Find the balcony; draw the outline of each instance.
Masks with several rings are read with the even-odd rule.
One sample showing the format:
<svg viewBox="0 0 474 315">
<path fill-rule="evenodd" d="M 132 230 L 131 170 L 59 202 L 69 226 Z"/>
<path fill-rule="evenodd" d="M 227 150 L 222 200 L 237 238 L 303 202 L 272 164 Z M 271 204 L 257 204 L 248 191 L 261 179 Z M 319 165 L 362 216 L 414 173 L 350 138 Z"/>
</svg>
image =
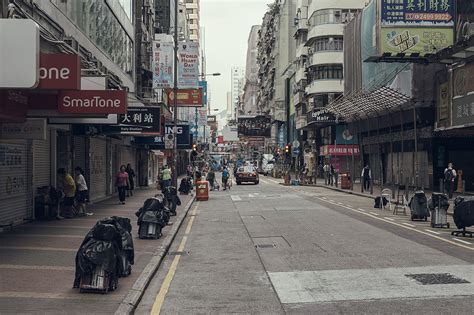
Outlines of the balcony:
<svg viewBox="0 0 474 315">
<path fill-rule="evenodd" d="M 328 79 L 324 80 L 316 80 L 307 85 L 307 86 L 305 90 L 307 95 L 321 94 L 332 93 L 343 93 L 344 91 L 344 80 L 342 79 Z"/>
<path fill-rule="evenodd" d="M 313 26 L 310 30 L 308 34 L 308 43 L 312 39 L 320 37 L 335 36 L 343 36 L 344 30 L 344 24 L 323 24 L 321 25 Z"/>
<path fill-rule="evenodd" d="M 342 51 L 319 51 L 319 52 L 312 53 L 314 54 L 309 58 L 309 62 L 310 66 L 313 66 L 329 64 L 343 64 L 344 60 L 344 52 Z"/>
</svg>

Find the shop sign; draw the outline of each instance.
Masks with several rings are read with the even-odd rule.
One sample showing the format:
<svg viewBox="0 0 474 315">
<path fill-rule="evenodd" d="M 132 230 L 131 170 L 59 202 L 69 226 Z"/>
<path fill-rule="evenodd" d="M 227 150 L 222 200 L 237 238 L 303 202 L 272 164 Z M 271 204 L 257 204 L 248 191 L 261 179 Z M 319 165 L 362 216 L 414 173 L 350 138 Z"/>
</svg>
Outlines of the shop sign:
<svg viewBox="0 0 474 315">
<path fill-rule="evenodd" d="M 427 26 L 453 26 L 454 24 L 453 18 L 454 14 L 454 0 L 381 0 L 381 26 L 416 26 L 420 25 Z"/>
<path fill-rule="evenodd" d="M 320 147 L 320 156 L 347 156 L 358 155 L 360 154 L 359 147 L 358 145 L 326 145 Z"/>
<path fill-rule="evenodd" d="M 21 123 L 26 121 L 26 117 L 28 106 L 28 95 L 25 91 L 19 90 L 0 90 L 0 122 L 19 122 Z"/>
<path fill-rule="evenodd" d="M 217 117 L 214 115 L 210 116 L 207 117 L 207 122 L 210 123 L 215 123 L 217 121 Z"/>
<path fill-rule="evenodd" d="M 448 119 L 448 115 L 449 97 L 449 83 L 447 82 L 443 82 L 445 83 L 440 84 L 438 90 L 439 88 L 439 93 L 438 97 L 439 103 L 439 117 L 438 117 L 440 121 Z"/>
<path fill-rule="evenodd" d="M 99 91 L 85 90 L 83 91 L 60 91 L 58 98 L 58 109 L 60 113 L 79 114 L 127 114 L 127 92 L 120 90 L 113 90 Z"/>
<path fill-rule="evenodd" d="M 76 54 L 40 54 L 39 82 L 38 89 L 78 90 L 81 88 L 80 65 L 80 57 Z"/>
<path fill-rule="evenodd" d="M 119 126 L 104 126 L 103 129 L 106 133 L 129 134 L 140 134 L 157 135 L 161 134 L 161 119 L 160 112 L 161 112 L 159 107 L 129 107 L 126 114 L 119 115 L 118 120 Z"/>
<path fill-rule="evenodd" d="M 249 147 L 263 147 L 265 144 L 265 137 L 248 137 L 247 139 Z"/>
<path fill-rule="evenodd" d="M 177 139 L 178 149 L 190 149 L 193 141 L 193 137 L 190 133 L 189 125 L 184 124 L 182 125 L 178 125 L 175 133 L 173 125 L 165 125 L 165 136 L 134 137 L 132 140 L 133 143 L 137 145 L 148 145 L 152 149 L 156 149 L 161 150 L 165 149 L 166 136 L 169 135 L 175 134 Z"/>
<path fill-rule="evenodd" d="M 200 54 L 199 53 L 199 43 L 188 41 L 190 42 L 184 42 L 179 44 L 178 51 L 178 88 L 183 89 L 198 89 L 199 67 Z"/>
<path fill-rule="evenodd" d="M 341 121 L 331 112 L 323 109 L 324 110 L 314 110 L 307 113 L 307 121 L 308 125 L 313 124 L 328 124 L 337 123 Z"/>
<path fill-rule="evenodd" d="M 238 132 L 239 136 L 262 137 L 271 137 L 271 116 L 239 116 L 238 119 Z"/>
<path fill-rule="evenodd" d="M 172 87 L 174 78 L 173 74 L 174 62 L 174 46 L 173 42 L 155 41 L 153 43 L 153 88 L 163 89 Z"/>
<path fill-rule="evenodd" d="M 472 63 L 459 68 L 454 70 L 454 97 L 459 96 L 464 96 L 471 92 L 474 92 L 474 63 Z"/>
<path fill-rule="evenodd" d="M 177 106 L 185 107 L 189 106 L 190 107 L 199 107 L 203 106 L 203 91 L 200 87 L 199 89 L 179 89 L 177 93 Z M 174 98 L 175 98 L 173 89 L 166 89 L 167 100 L 166 104 L 170 107 L 174 106 Z"/>
<path fill-rule="evenodd" d="M 419 53 L 420 55 L 431 54 L 452 45 L 454 40 L 454 33 L 452 28 L 440 28 L 418 27 L 414 28 L 390 27 L 390 28 L 381 28 L 381 53 L 391 53 L 395 54 L 402 53 L 408 54 L 413 53 Z"/>
<path fill-rule="evenodd" d="M 47 131 L 46 123 L 46 119 L 29 119 L 24 123 L 6 123 L 0 125 L 0 137 L 3 139 L 18 139 L 41 140 L 46 140 L 46 129 Z"/>
<path fill-rule="evenodd" d="M 453 126 L 460 126 L 474 123 L 474 93 L 473 95 L 469 95 L 462 97 L 454 98 L 453 103 L 453 107 L 452 122 Z"/>
<path fill-rule="evenodd" d="M 0 176 L 0 200 L 23 195 L 26 191 L 28 186 L 24 170 L 27 168 L 27 162 L 26 158 L 27 154 L 25 145 L 15 144 L 2 144 L 0 146 L 0 174 L 8 174 L 5 176 Z"/>
</svg>

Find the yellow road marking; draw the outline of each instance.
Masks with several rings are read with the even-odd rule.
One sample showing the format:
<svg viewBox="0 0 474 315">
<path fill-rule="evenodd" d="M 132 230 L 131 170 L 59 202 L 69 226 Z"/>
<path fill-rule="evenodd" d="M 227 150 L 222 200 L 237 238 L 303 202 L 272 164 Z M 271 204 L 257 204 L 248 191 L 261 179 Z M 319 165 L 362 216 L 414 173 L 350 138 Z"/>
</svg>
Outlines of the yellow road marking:
<svg viewBox="0 0 474 315">
<path fill-rule="evenodd" d="M 154 303 L 150 314 L 156 315 L 160 314 L 162 306 L 163 306 L 166 295 L 169 289 L 176 272 L 181 256 L 177 255 L 173 260 L 169 270 L 163 282 L 159 292 L 156 298 Z M 190 232 L 195 218 L 195 216 L 192 216 L 189 221 L 183 237 L 177 250 L 179 252 L 183 252 Z M 199 203 L 193 208 L 192 214 L 195 215 Z"/>
<path fill-rule="evenodd" d="M 317 198 L 328 203 L 345 208 L 352 211 L 368 216 L 374 219 L 378 220 L 409 230 L 425 235 L 429 237 L 434 238 L 453 245 L 466 249 L 473 251 L 474 251 L 474 248 L 469 246 L 463 245 L 456 242 L 445 239 L 436 235 L 431 234 L 406 225 L 400 224 L 396 222 L 391 221 L 365 212 L 344 206 L 339 205 L 335 202 L 331 202 L 322 198 Z"/>
</svg>

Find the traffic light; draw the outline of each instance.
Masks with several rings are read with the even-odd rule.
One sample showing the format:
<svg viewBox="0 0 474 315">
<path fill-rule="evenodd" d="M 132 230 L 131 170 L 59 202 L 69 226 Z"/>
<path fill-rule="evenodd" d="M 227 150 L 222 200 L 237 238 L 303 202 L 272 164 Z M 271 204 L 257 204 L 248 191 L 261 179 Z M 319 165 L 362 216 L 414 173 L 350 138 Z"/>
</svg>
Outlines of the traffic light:
<svg viewBox="0 0 474 315">
<path fill-rule="evenodd" d="M 285 153 L 288 154 L 290 153 L 290 149 L 289 145 L 286 145 L 285 148 Z"/>
<path fill-rule="evenodd" d="M 192 147 L 191 158 L 193 159 L 198 156 L 197 148 L 197 144 L 193 144 Z"/>
<path fill-rule="evenodd" d="M 195 153 L 197 150 L 197 144 L 194 143 L 192 146 L 192 149 Z"/>
</svg>

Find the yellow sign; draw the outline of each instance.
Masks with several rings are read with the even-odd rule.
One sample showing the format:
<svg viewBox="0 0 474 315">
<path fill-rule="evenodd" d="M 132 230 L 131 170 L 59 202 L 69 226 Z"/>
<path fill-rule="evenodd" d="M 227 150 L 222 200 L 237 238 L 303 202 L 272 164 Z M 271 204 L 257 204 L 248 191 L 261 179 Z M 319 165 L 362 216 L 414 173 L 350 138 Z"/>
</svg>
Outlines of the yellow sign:
<svg viewBox="0 0 474 315">
<path fill-rule="evenodd" d="M 435 53 L 440 50 L 452 45 L 454 40 L 453 28 L 430 28 L 426 27 L 400 28 L 390 28 L 381 28 L 381 45 L 382 53 L 395 53 L 393 54 L 403 53 L 407 54 L 414 53 L 418 53 L 422 55 Z"/>
</svg>

